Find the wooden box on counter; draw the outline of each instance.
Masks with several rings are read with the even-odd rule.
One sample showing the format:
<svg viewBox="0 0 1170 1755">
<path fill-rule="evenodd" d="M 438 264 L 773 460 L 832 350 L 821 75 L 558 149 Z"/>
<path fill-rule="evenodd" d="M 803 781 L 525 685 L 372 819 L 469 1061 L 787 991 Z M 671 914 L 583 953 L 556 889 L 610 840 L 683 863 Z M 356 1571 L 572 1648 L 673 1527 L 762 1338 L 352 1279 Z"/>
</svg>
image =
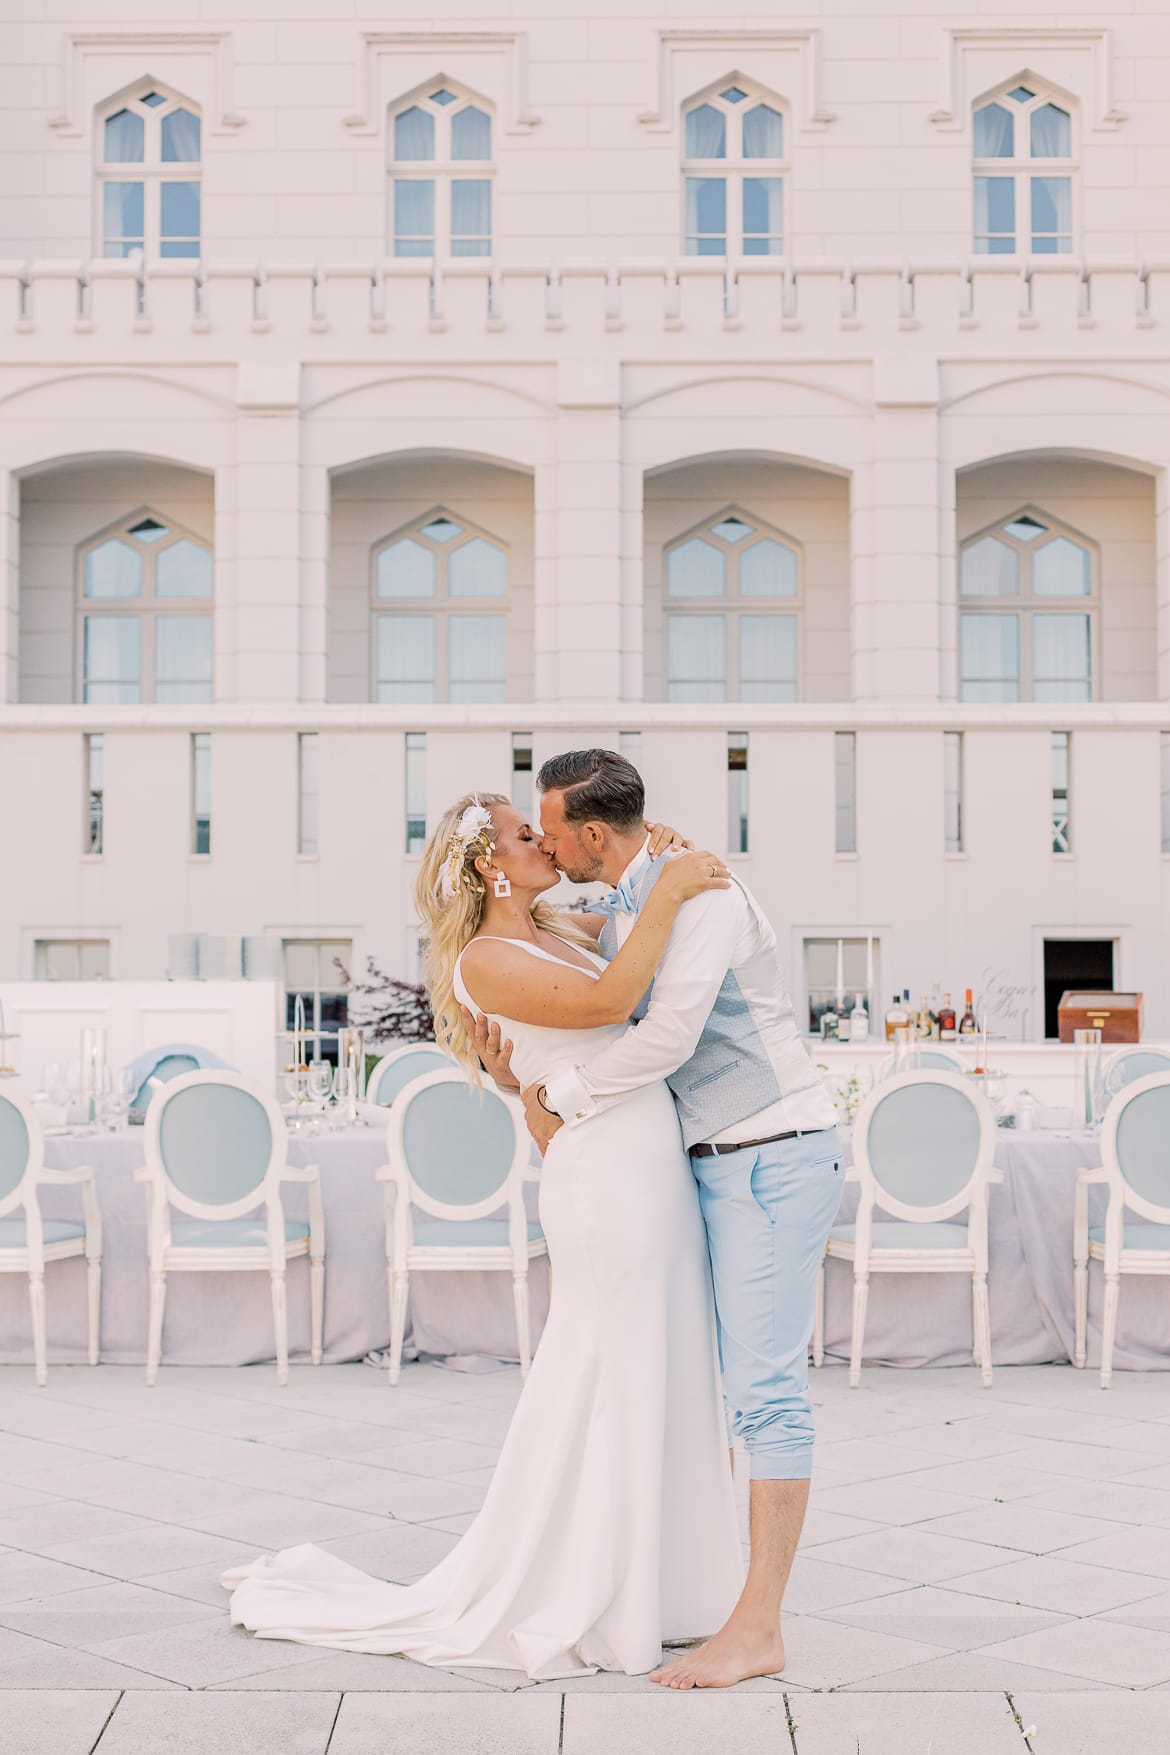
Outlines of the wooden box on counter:
<svg viewBox="0 0 1170 1755">
<path fill-rule="evenodd" d="M 1058 1011 L 1059 1041 L 1072 1044 L 1076 1028 L 1099 1028 L 1105 1044 L 1124 1044 L 1140 1042 L 1141 1035 L 1142 994 L 1129 992 L 1091 991 L 1066 991 L 1061 998 Z"/>
</svg>

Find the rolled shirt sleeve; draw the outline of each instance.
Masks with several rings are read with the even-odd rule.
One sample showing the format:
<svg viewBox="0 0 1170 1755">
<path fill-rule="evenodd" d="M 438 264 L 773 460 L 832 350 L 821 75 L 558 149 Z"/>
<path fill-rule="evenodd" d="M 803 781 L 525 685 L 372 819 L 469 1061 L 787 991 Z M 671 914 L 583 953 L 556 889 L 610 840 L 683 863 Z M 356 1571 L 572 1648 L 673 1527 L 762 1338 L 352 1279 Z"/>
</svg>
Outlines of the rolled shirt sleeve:
<svg viewBox="0 0 1170 1755">
<path fill-rule="evenodd" d="M 685 902 L 678 912 L 654 982 L 646 1017 L 627 1028 L 588 1062 L 559 1073 L 545 1083 L 547 1104 L 571 1127 L 624 1100 L 634 1091 L 671 1075 L 692 1056 L 734 957 L 737 940 L 747 912 L 747 902 L 738 887 L 708 891 Z"/>
</svg>

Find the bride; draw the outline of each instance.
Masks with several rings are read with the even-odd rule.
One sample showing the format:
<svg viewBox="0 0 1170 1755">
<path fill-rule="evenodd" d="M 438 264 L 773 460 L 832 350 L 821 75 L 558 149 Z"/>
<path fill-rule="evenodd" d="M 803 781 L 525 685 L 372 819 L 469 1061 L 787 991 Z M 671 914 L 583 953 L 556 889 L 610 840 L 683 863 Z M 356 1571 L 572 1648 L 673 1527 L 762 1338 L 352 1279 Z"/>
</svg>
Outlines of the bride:
<svg viewBox="0 0 1170 1755">
<path fill-rule="evenodd" d="M 543 1164 L 539 1205 L 553 1270 L 548 1321 L 481 1511 L 458 1545 L 432 1572 L 407 1587 L 376 1579 L 308 1544 L 227 1572 L 232 1621 L 260 1635 L 368 1653 L 401 1654 L 434 1665 L 518 1669 L 541 1681 L 606 1670 L 645 1673 L 660 1661 L 662 1643 L 710 1633 L 724 1622 L 742 1587 L 742 1574 L 720 1391 L 705 1232 L 672 1098 L 659 1083 L 553 1139 Z M 652 980 L 680 905 L 705 889 L 728 886 L 722 862 L 706 852 L 672 858 L 623 947 L 607 965 L 594 948 L 603 917 L 562 913 L 539 898 L 559 880 L 536 832 L 502 796 L 484 794 L 461 799 L 442 819 L 423 856 L 415 898 L 428 941 L 428 982 L 440 1041 L 478 1084 L 480 1070 L 460 1008 L 483 1012 L 513 1039 L 512 1066 L 524 1086 L 589 1057 L 620 1031 Z"/>
</svg>

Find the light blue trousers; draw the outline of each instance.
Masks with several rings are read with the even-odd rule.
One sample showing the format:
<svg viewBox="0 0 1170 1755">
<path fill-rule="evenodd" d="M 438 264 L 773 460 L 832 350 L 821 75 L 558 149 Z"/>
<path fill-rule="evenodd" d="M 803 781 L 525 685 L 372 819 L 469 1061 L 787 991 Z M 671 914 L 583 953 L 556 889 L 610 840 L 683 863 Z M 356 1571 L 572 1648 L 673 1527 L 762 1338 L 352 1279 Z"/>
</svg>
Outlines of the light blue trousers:
<svg viewBox="0 0 1170 1755">
<path fill-rule="evenodd" d="M 816 1276 L 840 1201 L 844 1172 L 835 1128 L 725 1155 L 691 1157 L 709 1242 L 729 1429 L 745 1443 L 752 1479 L 801 1480 L 811 1476 L 814 1433 L 809 1394 L 807 1350 L 813 1323 Z"/>
</svg>

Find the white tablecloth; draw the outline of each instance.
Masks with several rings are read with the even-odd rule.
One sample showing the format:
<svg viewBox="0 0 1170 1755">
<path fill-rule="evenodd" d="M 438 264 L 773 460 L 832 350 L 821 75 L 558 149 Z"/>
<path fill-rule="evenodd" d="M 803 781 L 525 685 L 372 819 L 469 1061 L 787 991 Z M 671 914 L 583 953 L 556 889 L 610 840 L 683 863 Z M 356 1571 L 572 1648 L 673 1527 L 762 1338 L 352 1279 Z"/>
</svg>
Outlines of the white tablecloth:
<svg viewBox="0 0 1170 1755">
<path fill-rule="evenodd" d="M 290 1138 L 290 1162 L 320 1164 L 326 1228 L 325 1358 L 328 1363 L 357 1359 L 389 1344 L 382 1187 L 374 1173 L 387 1159 L 384 1130 L 373 1127 L 309 1138 L 297 1132 Z M 95 1166 L 104 1232 L 101 1359 L 115 1364 L 144 1361 L 148 1300 L 144 1187 L 132 1179 L 143 1158 L 142 1129 L 121 1134 L 49 1138 L 45 1145 L 49 1167 Z M 268 1276 L 260 1273 L 183 1273 L 169 1275 L 163 1362 L 190 1364 L 246 1364 L 275 1357 Z M 413 1275 L 411 1309 L 414 1344 L 422 1351 L 441 1355 L 478 1353 L 517 1357 L 510 1272 Z M 81 1261 L 70 1260 L 47 1268 L 46 1293 L 50 1362 L 75 1363 L 85 1360 L 85 1269 Z M 27 1362 L 31 1357 L 31 1329 L 25 1277 L 0 1274 L 0 1363 Z M 293 1357 L 307 1357 L 309 1345 L 308 1261 L 297 1258 L 288 1269 L 289 1342 Z M 534 1335 L 542 1330 L 548 1303 L 547 1260 L 540 1258 L 529 1267 Z M 46 1216 L 81 1216 L 78 1190 L 43 1187 L 40 1201 Z M 307 1219 L 306 1190 L 291 1182 L 281 1190 L 287 1217 Z M 536 1217 L 537 1185 L 526 1187 L 530 1216 Z"/>
<path fill-rule="evenodd" d="M 990 1280 L 994 1361 L 1031 1364 L 1072 1358 L 1073 1345 L 1072 1245 L 1073 1201 L 1077 1171 L 1100 1161 L 1095 1137 L 1000 1132 L 995 1157 L 1006 1181 L 990 1191 Z M 373 1172 L 386 1160 L 383 1134 L 372 1129 L 310 1139 L 293 1135 L 291 1161 L 321 1164 L 327 1233 L 325 1355 L 328 1361 L 353 1360 L 388 1343 L 382 1192 Z M 144 1357 L 147 1310 L 144 1189 L 132 1181 L 143 1154 L 141 1132 L 49 1140 L 47 1161 L 58 1168 L 94 1163 L 105 1224 L 102 1357 L 111 1363 L 140 1362 Z M 241 1364 L 274 1357 L 268 1281 L 263 1274 L 174 1274 L 169 1281 L 164 1358 L 173 1363 Z M 907 1365 L 960 1365 L 970 1360 L 970 1290 L 964 1275 L 878 1276 L 871 1278 L 866 1358 Z M 414 1341 L 421 1351 L 443 1355 L 477 1353 L 516 1357 L 510 1274 L 414 1275 L 411 1304 Z M 1123 1284 L 1116 1358 L 1118 1368 L 1170 1368 L 1170 1280 L 1133 1278 Z M 46 1280 L 50 1360 L 82 1362 L 85 1356 L 84 1264 L 71 1261 L 50 1266 Z M 26 1362 L 32 1354 L 26 1283 L 21 1276 L 0 1276 L 0 1363 Z M 827 1266 L 826 1349 L 831 1358 L 847 1356 L 851 1296 L 850 1269 L 837 1261 Z M 289 1268 L 290 1348 L 303 1358 L 308 1350 L 308 1264 L 300 1259 Z M 548 1307 L 547 1263 L 534 1261 L 530 1276 L 534 1335 L 539 1335 Z M 74 1189 L 44 1189 L 42 1207 L 51 1216 L 80 1215 L 80 1196 Z M 1100 1269 L 1091 1267 L 1090 1364 L 1099 1338 Z M 306 1217 L 304 1188 L 288 1185 L 284 1193 L 289 1217 Z M 1091 1223 L 1104 1219 L 1104 1189 L 1090 1190 Z M 846 1187 L 840 1217 L 853 1218 L 857 1189 Z M 536 1215 L 537 1184 L 527 1188 L 530 1215 Z"/>
</svg>

